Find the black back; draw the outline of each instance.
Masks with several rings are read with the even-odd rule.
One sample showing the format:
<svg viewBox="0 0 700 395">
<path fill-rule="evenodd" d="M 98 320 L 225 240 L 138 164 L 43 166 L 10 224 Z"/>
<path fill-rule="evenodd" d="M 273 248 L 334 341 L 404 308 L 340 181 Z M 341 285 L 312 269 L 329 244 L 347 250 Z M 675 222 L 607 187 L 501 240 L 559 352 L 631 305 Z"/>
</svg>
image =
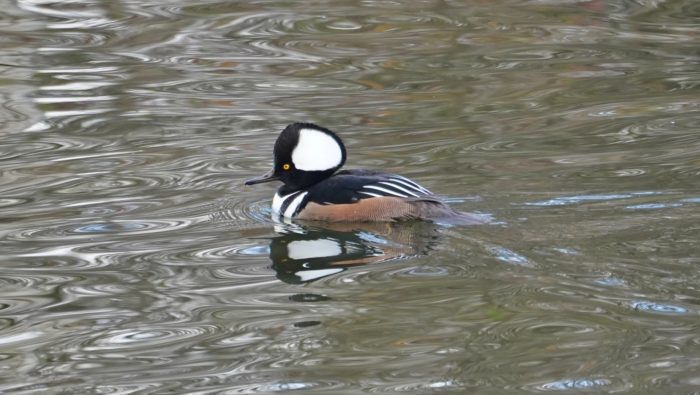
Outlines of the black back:
<svg viewBox="0 0 700 395">
<path fill-rule="evenodd" d="M 431 192 L 412 181 L 394 174 L 371 170 L 357 169 L 353 170 L 344 170 L 307 188 L 309 193 L 306 200 L 322 204 L 347 204 L 363 199 L 381 196 L 391 196 L 396 197 L 437 199 Z"/>
</svg>

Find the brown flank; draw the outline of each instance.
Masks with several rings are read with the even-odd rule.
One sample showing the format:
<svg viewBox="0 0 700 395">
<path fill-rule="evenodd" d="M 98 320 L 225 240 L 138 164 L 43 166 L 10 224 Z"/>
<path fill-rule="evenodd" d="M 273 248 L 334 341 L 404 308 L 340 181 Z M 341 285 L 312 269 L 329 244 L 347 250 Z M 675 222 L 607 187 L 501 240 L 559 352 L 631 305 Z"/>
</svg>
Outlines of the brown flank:
<svg viewBox="0 0 700 395">
<path fill-rule="evenodd" d="M 453 210 L 440 201 L 432 199 L 407 199 L 395 197 L 375 197 L 362 199 L 354 203 L 325 205 L 312 202 L 308 203 L 298 216 L 298 219 L 335 222 L 339 221 L 356 222 L 379 221 L 391 221 L 413 219 L 433 219 L 456 214 Z"/>
</svg>

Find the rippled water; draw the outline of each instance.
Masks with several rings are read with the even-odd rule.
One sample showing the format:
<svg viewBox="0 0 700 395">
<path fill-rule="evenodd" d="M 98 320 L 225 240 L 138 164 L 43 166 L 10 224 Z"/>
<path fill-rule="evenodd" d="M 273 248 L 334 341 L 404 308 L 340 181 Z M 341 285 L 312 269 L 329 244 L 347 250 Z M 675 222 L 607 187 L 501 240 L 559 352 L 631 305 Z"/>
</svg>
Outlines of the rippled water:
<svg viewBox="0 0 700 395">
<path fill-rule="evenodd" d="M 696 393 L 700 385 L 700 248 L 700 4 L 696 1 L 515 1 L 493 2 L 421 1 L 95 1 L 19 0 L 5 3 L 0 24 L 0 340 L 0 392 L 11 394 L 68 393 L 94 394 L 385 393 Z M 279 223 L 269 217 L 274 186 L 242 188 L 242 181 L 269 168 L 273 140 L 287 122 L 314 121 L 339 132 L 349 146 L 349 165 L 397 171 L 450 198 L 456 208 L 493 216 L 489 225 L 453 228 L 425 223 L 342 225 Z"/>
</svg>

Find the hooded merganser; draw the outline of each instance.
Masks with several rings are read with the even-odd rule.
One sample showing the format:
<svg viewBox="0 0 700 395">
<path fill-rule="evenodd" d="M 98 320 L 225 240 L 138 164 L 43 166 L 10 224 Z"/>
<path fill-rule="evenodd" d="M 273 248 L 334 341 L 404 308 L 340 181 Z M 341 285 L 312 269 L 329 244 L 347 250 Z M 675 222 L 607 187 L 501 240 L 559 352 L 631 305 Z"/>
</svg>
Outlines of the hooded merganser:
<svg viewBox="0 0 700 395">
<path fill-rule="evenodd" d="M 340 138 L 330 130 L 310 123 L 294 123 L 287 126 L 281 133 L 274 146 L 273 168 L 262 176 L 245 181 L 245 186 L 277 180 L 284 182 L 273 198 L 272 209 L 274 213 L 287 218 L 336 222 L 394 221 L 416 219 L 459 224 L 477 224 L 486 222 L 484 215 L 464 213 L 455 211 L 427 189 L 402 176 L 378 171 L 361 169 L 338 171 L 346 161 L 346 149 Z"/>
</svg>

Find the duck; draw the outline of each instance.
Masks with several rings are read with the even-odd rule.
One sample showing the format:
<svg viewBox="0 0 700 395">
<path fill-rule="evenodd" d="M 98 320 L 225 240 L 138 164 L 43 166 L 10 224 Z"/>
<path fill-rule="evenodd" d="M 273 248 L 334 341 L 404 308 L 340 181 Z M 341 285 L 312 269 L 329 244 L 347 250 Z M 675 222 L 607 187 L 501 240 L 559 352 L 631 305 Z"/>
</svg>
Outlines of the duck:
<svg viewBox="0 0 700 395">
<path fill-rule="evenodd" d="M 395 222 L 409 220 L 420 220 L 453 224 L 473 225 L 486 222 L 482 214 L 461 212 L 453 209 L 428 189 L 403 176 L 378 170 L 362 169 L 340 170 L 346 161 L 347 153 L 345 145 L 337 134 L 326 128 L 312 123 L 296 122 L 285 127 L 276 140 L 273 150 L 273 166 L 266 174 L 244 181 L 247 186 L 275 181 L 283 182 L 272 199 L 272 215 L 289 219 L 329 222 Z"/>
</svg>

